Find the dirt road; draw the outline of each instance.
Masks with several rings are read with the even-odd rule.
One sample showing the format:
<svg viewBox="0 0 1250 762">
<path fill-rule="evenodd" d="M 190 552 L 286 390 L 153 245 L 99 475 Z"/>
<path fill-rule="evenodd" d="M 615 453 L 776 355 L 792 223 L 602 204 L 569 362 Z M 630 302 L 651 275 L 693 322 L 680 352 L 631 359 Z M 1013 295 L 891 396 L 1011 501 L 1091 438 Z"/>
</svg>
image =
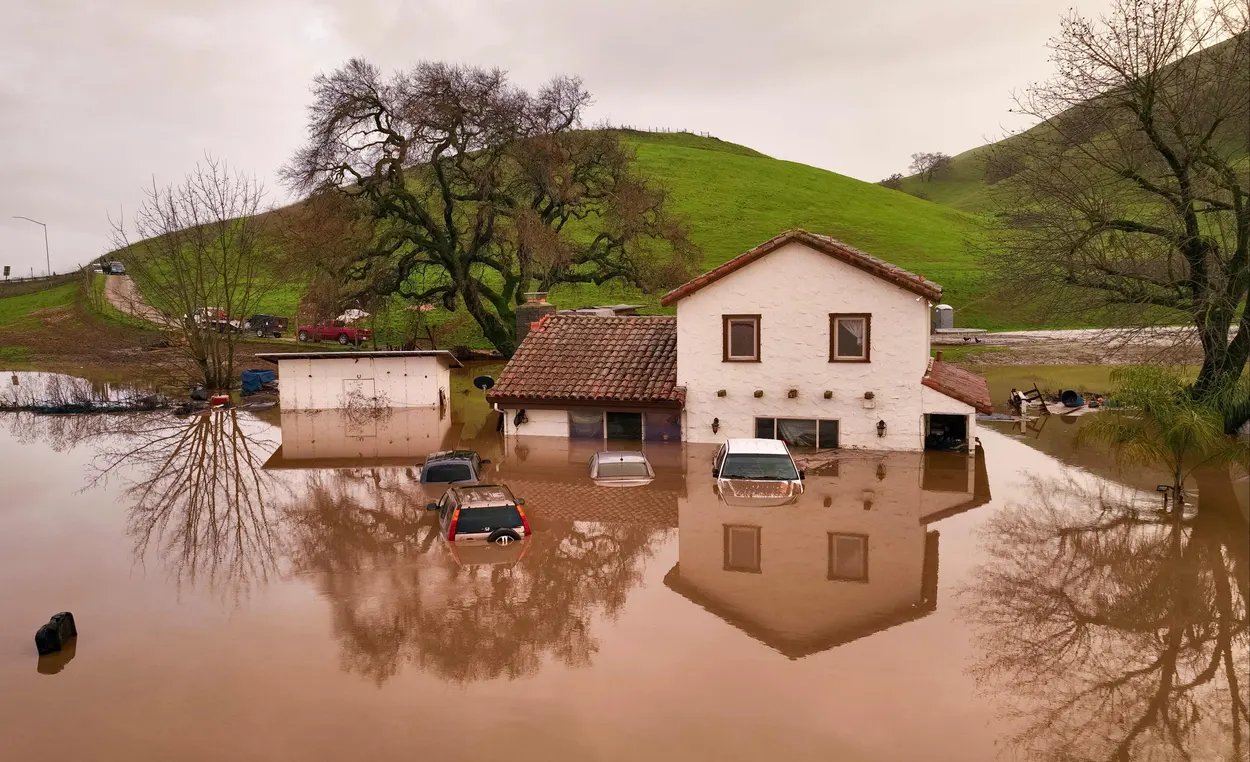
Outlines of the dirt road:
<svg viewBox="0 0 1250 762">
<path fill-rule="evenodd" d="M 1012 331 L 974 334 L 952 333 L 935 336 L 932 343 L 934 349 L 959 348 L 958 360 L 974 364 L 1078 365 L 1093 364 L 1166 363 L 1193 363 L 1201 361 L 1202 354 L 1196 331 L 1190 327 L 1167 326 L 1165 327 Z"/>
<path fill-rule="evenodd" d="M 105 295 L 110 304 L 123 313 L 160 325 L 166 325 L 169 321 L 155 309 L 143 301 L 140 292 L 131 278 L 125 275 L 107 275 L 105 286 Z"/>
</svg>

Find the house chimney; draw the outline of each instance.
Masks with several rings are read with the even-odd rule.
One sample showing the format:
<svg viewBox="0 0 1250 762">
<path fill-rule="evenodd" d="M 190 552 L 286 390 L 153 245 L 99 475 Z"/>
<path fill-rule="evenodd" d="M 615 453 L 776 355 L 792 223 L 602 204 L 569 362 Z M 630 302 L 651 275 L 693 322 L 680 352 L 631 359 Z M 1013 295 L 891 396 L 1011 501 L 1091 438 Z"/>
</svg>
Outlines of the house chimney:
<svg viewBox="0 0 1250 762">
<path fill-rule="evenodd" d="M 531 331 L 534 325 L 545 317 L 556 313 L 556 307 L 546 301 L 546 292 L 525 292 L 526 301 L 517 307 L 515 313 L 516 324 L 514 329 L 518 346 Z"/>
</svg>

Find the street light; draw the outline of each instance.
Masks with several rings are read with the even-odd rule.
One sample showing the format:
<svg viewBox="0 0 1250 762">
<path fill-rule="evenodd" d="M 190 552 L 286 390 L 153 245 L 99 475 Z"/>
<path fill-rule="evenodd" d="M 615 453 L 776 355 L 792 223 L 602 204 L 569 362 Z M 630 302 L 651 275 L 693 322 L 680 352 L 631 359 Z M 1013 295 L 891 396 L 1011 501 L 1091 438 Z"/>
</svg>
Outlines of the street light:
<svg viewBox="0 0 1250 762">
<path fill-rule="evenodd" d="M 37 220 L 23 216 L 14 216 L 15 219 L 20 219 L 28 221 L 43 227 L 45 240 L 46 274 L 51 277 L 52 273 L 50 267 L 50 255 L 48 245 L 47 225 Z"/>
</svg>

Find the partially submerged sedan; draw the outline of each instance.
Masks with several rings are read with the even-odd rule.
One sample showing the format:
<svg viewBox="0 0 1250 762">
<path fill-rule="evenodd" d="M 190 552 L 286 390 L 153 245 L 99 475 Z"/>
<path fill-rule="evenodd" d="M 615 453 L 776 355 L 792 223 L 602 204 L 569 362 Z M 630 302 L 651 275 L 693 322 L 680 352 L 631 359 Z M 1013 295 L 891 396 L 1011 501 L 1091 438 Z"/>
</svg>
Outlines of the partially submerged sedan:
<svg viewBox="0 0 1250 762">
<path fill-rule="evenodd" d="M 597 453 L 590 459 L 590 476 L 596 485 L 614 487 L 634 487 L 649 484 L 654 478 L 654 471 L 642 452 L 634 451 L 606 451 Z"/>
</svg>

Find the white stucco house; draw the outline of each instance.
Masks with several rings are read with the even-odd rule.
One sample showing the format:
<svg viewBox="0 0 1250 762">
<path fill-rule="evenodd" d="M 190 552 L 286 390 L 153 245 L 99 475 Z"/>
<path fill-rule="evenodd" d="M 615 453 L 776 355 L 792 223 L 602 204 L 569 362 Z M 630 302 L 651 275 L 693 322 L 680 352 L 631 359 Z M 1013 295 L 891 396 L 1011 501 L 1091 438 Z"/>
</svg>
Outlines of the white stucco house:
<svg viewBox="0 0 1250 762">
<path fill-rule="evenodd" d="M 280 407 L 285 411 L 305 410 L 348 409 L 355 407 L 392 407 L 396 408 L 446 406 L 450 389 L 450 369 L 462 365 L 449 351 L 381 351 L 331 352 L 258 353 L 259 358 L 278 366 Z"/>
<path fill-rule="evenodd" d="M 991 405 L 985 379 L 930 356 L 930 314 L 943 292 L 939 285 L 828 237 L 792 229 L 665 294 L 660 303 L 676 307 L 676 317 L 616 317 L 550 316 L 535 325 L 487 397 L 504 411 L 506 434 L 623 439 L 678 439 L 690 442 L 719 442 L 732 437 L 776 437 L 795 447 L 921 450 L 927 444 L 955 439 L 975 445 L 976 412 L 990 412 Z"/>
</svg>

